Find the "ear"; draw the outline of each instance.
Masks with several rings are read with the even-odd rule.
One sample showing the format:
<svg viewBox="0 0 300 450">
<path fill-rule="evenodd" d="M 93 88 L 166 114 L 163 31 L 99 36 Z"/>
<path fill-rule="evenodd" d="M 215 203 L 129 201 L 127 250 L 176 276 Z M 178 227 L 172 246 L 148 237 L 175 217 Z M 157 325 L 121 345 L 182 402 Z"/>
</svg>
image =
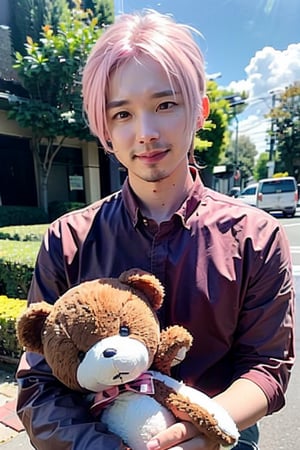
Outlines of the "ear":
<svg viewBox="0 0 300 450">
<path fill-rule="evenodd" d="M 208 118 L 210 111 L 210 109 L 209 100 L 207 96 L 204 96 L 202 99 L 202 108 L 199 116 L 196 123 L 196 129 L 198 130 L 202 128 L 205 120 Z"/>
<path fill-rule="evenodd" d="M 163 302 L 164 294 L 164 289 L 159 280 L 153 275 L 139 269 L 131 269 L 122 273 L 119 278 L 121 282 L 130 286 L 135 289 L 141 291 L 146 297 L 152 307 L 156 310 L 160 308 Z"/>
<path fill-rule="evenodd" d="M 53 306 L 45 302 L 41 302 L 30 305 L 25 311 L 19 318 L 16 325 L 17 337 L 21 346 L 26 348 L 25 350 L 31 351 L 43 354 L 42 335 L 42 330 L 46 320 L 53 308 Z"/>
</svg>

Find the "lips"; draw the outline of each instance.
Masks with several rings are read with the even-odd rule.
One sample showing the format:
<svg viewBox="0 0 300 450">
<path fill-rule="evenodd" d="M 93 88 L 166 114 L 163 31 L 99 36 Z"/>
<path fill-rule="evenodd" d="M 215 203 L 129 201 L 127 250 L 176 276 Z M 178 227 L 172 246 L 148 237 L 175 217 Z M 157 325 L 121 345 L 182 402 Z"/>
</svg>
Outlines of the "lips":
<svg viewBox="0 0 300 450">
<path fill-rule="evenodd" d="M 169 151 L 168 149 L 166 150 L 152 151 L 146 152 L 135 156 L 145 163 L 154 163 L 159 161 L 164 158 Z"/>
</svg>

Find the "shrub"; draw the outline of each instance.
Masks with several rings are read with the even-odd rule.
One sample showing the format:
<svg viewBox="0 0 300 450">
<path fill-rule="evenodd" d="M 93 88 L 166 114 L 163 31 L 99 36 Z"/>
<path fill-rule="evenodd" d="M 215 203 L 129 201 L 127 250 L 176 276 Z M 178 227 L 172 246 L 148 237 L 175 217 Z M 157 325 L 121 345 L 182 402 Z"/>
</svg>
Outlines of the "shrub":
<svg viewBox="0 0 300 450">
<path fill-rule="evenodd" d="M 78 209 L 82 208 L 87 205 L 85 203 L 77 202 L 63 202 L 56 201 L 49 203 L 49 221 L 51 222 L 62 215 L 68 212 Z"/>
<path fill-rule="evenodd" d="M 36 257 L 41 243 L 37 241 L 31 242 L 25 242 L 4 240 L 1 241 L 0 256 L 0 294 L 5 294 L 11 297 L 26 299 L 31 280 L 33 273 Z"/>
<path fill-rule="evenodd" d="M 19 225 L 27 225 L 47 223 L 48 221 L 48 217 L 46 213 L 42 209 L 37 207 L 17 206 L 4 205 L 0 207 L 0 226 Z"/>
<path fill-rule="evenodd" d="M 22 300 L 10 298 L 6 296 L 0 296 L 0 355 L 7 358 L 11 358 L 15 359 L 19 358 L 22 352 L 22 349 L 19 344 L 16 335 L 16 320 L 25 309 L 27 306 L 27 300 Z"/>
</svg>

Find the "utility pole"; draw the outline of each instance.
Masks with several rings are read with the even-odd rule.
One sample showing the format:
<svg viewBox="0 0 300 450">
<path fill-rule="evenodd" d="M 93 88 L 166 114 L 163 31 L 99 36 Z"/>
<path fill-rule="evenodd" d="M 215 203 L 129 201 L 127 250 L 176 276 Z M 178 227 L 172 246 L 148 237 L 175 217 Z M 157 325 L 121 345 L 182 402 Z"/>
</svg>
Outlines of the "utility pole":
<svg viewBox="0 0 300 450">
<path fill-rule="evenodd" d="M 235 137 L 234 158 L 234 185 L 239 186 L 240 184 L 240 178 L 241 174 L 239 164 L 238 144 L 239 126 L 239 121 L 237 115 L 238 113 L 236 108 L 237 106 L 245 104 L 245 100 L 243 99 L 238 95 L 232 95 L 224 97 L 229 103 L 229 104 L 233 111 L 233 116 L 236 122 L 235 133 Z"/>
<path fill-rule="evenodd" d="M 275 150 L 275 146 L 276 138 L 275 134 L 276 130 L 275 129 L 276 119 L 273 117 L 271 117 L 270 141 L 269 156 L 269 160 L 267 164 L 268 170 L 268 176 L 269 178 L 273 176 L 274 175 L 275 163 L 275 156 L 274 158 Z M 269 92 L 272 96 L 272 111 L 275 108 L 277 99 L 276 96 L 277 93 L 283 91 L 281 90 L 283 89 L 280 88 L 269 91 Z"/>
<path fill-rule="evenodd" d="M 269 161 L 273 161 L 274 152 L 275 140 L 275 120 L 272 116 L 271 121 L 270 140 L 269 160 Z M 276 101 L 276 94 L 275 92 L 271 92 L 272 94 L 272 109 L 276 108 L 275 107 Z"/>
</svg>

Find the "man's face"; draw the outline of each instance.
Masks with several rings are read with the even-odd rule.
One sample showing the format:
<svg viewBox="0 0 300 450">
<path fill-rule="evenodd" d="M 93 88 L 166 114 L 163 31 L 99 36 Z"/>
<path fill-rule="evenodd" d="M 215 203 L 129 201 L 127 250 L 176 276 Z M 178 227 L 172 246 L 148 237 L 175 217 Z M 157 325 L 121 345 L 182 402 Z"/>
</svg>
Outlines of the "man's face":
<svg viewBox="0 0 300 450">
<path fill-rule="evenodd" d="M 118 160 L 127 168 L 130 177 L 136 177 L 145 181 L 155 182 L 166 178 L 187 164 L 187 152 L 192 139 L 192 134 L 186 130 L 186 106 L 177 85 L 171 86 L 169 79 L 160 65 L 149 57 L 143 55 L 138 61 L 133 59 L 116 70 L 111 77 L 107 94 L 107 110 L 108 138 L 112 143 L 113 151 Z"/>
</svg>

